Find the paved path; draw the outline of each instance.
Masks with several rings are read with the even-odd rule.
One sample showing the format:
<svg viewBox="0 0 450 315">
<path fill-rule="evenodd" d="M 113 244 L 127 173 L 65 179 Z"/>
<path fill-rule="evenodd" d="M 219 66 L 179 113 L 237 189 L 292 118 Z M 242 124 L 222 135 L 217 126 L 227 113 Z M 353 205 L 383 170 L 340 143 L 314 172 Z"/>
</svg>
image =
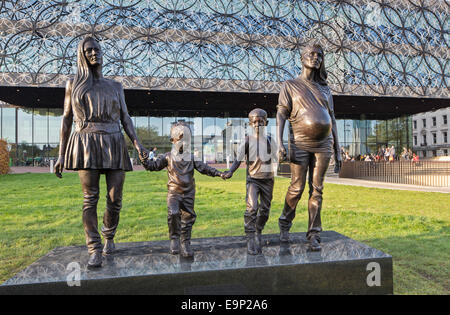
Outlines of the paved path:
<svg viewBox="0 0 450 315">
<path fill-rule="evenodd" d="M 412 185 L 400 184 L 388 183 L 373 181 L 362 180 L 358 179 L 340 178 L 332 176 L 333 177 L 325 177 L 325 182 L 328 183 L 356 186 L 387 189 L 399 190 L 422 191 L 427 192 L 431 192 L 450 193 L 450 187 L 436 187 L 424 186 Z"/>
</svg>

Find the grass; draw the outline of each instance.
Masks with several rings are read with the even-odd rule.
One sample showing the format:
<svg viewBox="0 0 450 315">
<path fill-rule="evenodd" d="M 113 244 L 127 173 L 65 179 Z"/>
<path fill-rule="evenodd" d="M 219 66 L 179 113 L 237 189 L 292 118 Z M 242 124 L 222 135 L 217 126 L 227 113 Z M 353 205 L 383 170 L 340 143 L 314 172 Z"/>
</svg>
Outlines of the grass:
<svg viewBox="0 0 450 315">
<path fill-rule="evenodd" d="M 327 230 L 334 230 L 392 255 L 394 260 L 394 294 L 450 294 L 450 196 L 446 194 L 425 192 L 398 191 L 363 187 L 326 184 L 322 212 L 323 227 Z M 85 244 L 81 217 L 82 195 L 78 175 L 74 173 L 65 173 L 62 180 L 51 174 L 17 174 L 0 176 L 0 284 L 55 247 Z M 123 206 L 120 223 L 116 237 L 116 242 L 144 241 L 168 239 L 166 195 L 167 174 L 163 171 L 151 173 L 141 171 L 128 173 L 125 182 Z M 245 208 L 245 170 L 239 170 L 232 179 L 225 181 L 196 173 L 196 207 L 197 219 L 193 231 L 193 238 L 243 234 L 243 215 Z M 263 233 L 279 233 L 277 221 L 282 209 L 289 179 L 276 178 L 271 215 Z M 305 231 L 307 224 L 306 191 L 297 208 L 297 214 L 292 228 L 293 232 Z M 103 177 L 99 205 L 99 223 L 105 204 L 105 185 Z"/>
</svg>

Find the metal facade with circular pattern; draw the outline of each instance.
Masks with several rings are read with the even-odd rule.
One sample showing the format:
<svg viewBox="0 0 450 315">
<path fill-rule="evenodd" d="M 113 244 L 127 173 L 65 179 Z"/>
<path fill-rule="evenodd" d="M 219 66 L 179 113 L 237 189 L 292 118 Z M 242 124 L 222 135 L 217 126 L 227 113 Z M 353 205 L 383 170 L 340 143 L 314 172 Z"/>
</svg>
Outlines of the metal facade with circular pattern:
<svg viewBox="0 0 450 315">
<path fill-rule="evenodd" d="M 300 51 L 310 40 L 320 43 L 326 52 L 325 59 L 330 87 L 336 95 L 384 96 L 449 98 L 450 60 L 450 2 L 443 0 L 347 0 L 333 1 L 321 0 L 134 0 L 123 1 L 95 0 L 40 1 L 0 1 L 0 86 L 63 87 L 66 80 L 74 74 L 76 63 L 76 45 L 85 35 L 92 35 L 99 39 L 104 51 L 104 75 L 122 82 L 125 88 L 153 90 L 204 91 L 269 93 L 277 93 L 281 82 L 296 76 L 301 72 Z"/>
</svg>

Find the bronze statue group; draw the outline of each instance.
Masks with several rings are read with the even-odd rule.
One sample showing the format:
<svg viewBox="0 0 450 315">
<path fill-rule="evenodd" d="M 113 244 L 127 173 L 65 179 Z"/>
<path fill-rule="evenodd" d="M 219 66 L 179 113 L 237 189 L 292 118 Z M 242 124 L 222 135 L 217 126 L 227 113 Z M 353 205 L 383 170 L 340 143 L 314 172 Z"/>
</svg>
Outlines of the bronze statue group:
<svg viewBox="0 0 450 315">
<path fill-rule="evenodd" d="M 244 230 L 246 234 L 248 255 L 262 254 L 262 232 L 269 217 L 274 185 L 274 166 L 287 158 L 287 151 L 283 144 L 283 134 L 286 120 L 290 121 L 289 136 L 289 157 L 291 169 L 291 182 L 286 195 L 284 208 L 279 219 L 280 242 L 289 243 L 289 233 L 295 214 L 296 207 L 305 187 L 307 174 L 310 191 L 308 204 L 309 220 L 307 237 L 311 251 L 320 251 L 321 211 L 324 177 L 331 158 L 335 159 L 335 172 L 339 171 L 341 164 L 332 96 L 326 80 L 323 51 L 319 45 L 308 45 L 302 52 L 302 72 L 299 77 L 285 82 L 281 88 L 277 110 L 277 144 L 264 132 L 268 122 L 267 112 L 256 107 L 247 115 L 253 131 L 240 146 L 235 160 L 228 171 L 222 172 L 195 159 L 191 151 L 191 131 L 187 125 L 180 122 L 173 125 L 170 132 L 172 150 L 155 159 L 149 159 L 148 151 L 140 143 L 127 110 L 123 89 L 120 83 L 104 78 L 102 74 L 102 51 L 98 42 L 92 37 L 87 37 L 79 43 L 77 51 L 77 71 L 74 78 L 67 83 L 64 104 L 64 111 L 61 125 L 59 158 L 55 166 L 55 173 L 59 178 L 64 168 L 78 171 L 84 197 L 83 210 L 83 222 L 89 255 L 88 266 L 99 267 L 102 263 L 102 256 L 112 254 L 115 249 L 114 240 L 122 204 L 122 191 L 126 172 L 132 169 L 120 124 L 138 152 L 142 165 L 149 171 L 168 170 L 168 191 L 167 200 L 170 253 L 190 257 L 194 255 L 190 242 L 196 215 L 194 210 L 195 192 L 194 170 L 212 177 L 219 176 L 223 179 L 231 178 L 242 162 L 246 161 L 246 210 L 244 216 Z M 105 174 L 107 189 L 107 202 L 101 231 L 106 244 L 102 247 L 97 218 L 97 204 L 99 197 L 99 180 L 101 174 Z M 72 122 L 75 122 L 75 130 L 71 133 Z"/>
</svg>

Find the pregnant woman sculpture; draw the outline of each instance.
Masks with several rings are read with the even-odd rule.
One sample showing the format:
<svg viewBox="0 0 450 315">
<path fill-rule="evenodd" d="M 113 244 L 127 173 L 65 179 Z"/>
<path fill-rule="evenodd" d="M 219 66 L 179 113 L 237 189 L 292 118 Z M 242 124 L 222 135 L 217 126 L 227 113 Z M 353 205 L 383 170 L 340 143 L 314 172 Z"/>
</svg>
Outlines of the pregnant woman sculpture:
<svg viewBox="0 0 450 315">
<path fill-rule="evenodd" d="M 282 141 L 283 133 L 286 120 L 290 122 L 289 134 L 290 138 L 289 145 L 289 152 L 291 172 L 291 182 L 286 195 L 284 208 L 279 219 L 280 235 L 280 242 L 289 242 L 289 230 L 295 215 L 296 207 L 305 187 L 307 170 L 309 170 L 308 182 L 310 187 L 308 204 L 309 220 L 307 235 L 311 250 L 320 250 L 321 212 L 324 177 L 333 153 L 335 160 L 335 173 L 339 172 L 341 161 L 333 105 L 333 99 L 326 81 L 327 76 L 324 65 L 323 49 L 318 45 L 310 45 L 303 50 L 301 57 L 303 68 L 301 74 L 298 78 L 286 81 L 282 86 L 279 96 L 279 102 L 277 106 L 277 135 L 279 146 L 279 156 L 280 162 L 286 158 L 286 150 Z"/>
<path fill-rule="evenodd" d="M 141 156 L 146 157 L 148 153 L 142 146 L 137 137 L 126 106 L 123 89 L 120 83 L 104 78 L 102 74 L 102 51 L 97 41 L 91 37 L 87 37 L 79 43 L 77 51 L 77 71 L 73 80 L 67 81 L 64 104 L 64 111 L 61 125 L 59 157 L 55 167 L 56 176 L 60 177 L 64 167 L 68 170 L 78 170 L 84 196 L 83 211 L 83 222 L 88 250 L 90 255 L 88 265 L 92 267 L 99 267 L 102 263 L 102 252 L 106 255 L 112 253 L 115 248 L 113 240 L 119 220 L 119 215 L 122 204 L 122 192 L 125 176 L 125 171 L 131 171 L 132 167 L 120 126 L 121 121 L 124 130 Z M 107 189 L 107 202 L 103 220 L 103 226 L 101 231 L 105 239 L 105 246 L 102 250 L 101 237 L 98 231 L 97 212 L 97 204 L 99 197 L 99 184 L 100 174 L 105 174 Z M 70 135 L 73 120 L 75 124 L 75 131 Z"/>
</svg>

